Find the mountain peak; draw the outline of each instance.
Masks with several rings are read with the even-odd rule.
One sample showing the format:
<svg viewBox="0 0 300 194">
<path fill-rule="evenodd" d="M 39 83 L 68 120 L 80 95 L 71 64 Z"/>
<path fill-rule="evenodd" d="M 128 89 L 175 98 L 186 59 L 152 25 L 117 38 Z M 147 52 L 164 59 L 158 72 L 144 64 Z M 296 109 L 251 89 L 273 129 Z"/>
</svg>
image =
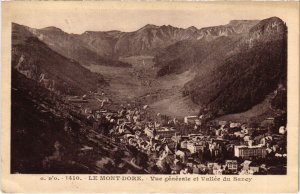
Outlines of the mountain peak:
<svg viewBox="0 0 300 194">
<path fill-rule="evenodd" d="M 187 30 L 191 30 L 194 31 L 198 30 L 195 26 L 191 26 L 187 28 Z"/>
<path fill-rule="evenodd" d="M 280 25 L 280 26 L 284 25 L 284 23 L 280 18 L 276 17 L 271 17 L 260 21 L 259 24 L 264 25 Z"/>
<path fill-rule="evenodd" d="M 286 30 L 286 26 L 285 24 L 280 18 L 276 17 L 272 17 L 262 20 L 250 29 L 251 34 L 257 34 L 255 35 L 265 34 L 282 33 Z"/>
<path fill-rule="evenodd" d="M 104 32 L 98 31 L 86 31 L 82 33 L 82 35 L 86 35 L 97 34 L 101 34 Z"/>
<path fill-rule="evenodd" d="M 47 31 L 58 32 L 63 32 L 63 30 L 61 30 L 61 29 L 54 26 L 48 26 L 50 27 L 46 27 L 39 30 Z"/>
<path fill-rule="evenodd" d="M 275 16 L 262 20 L 263 21 L 278 22 L 282 22 L 283 23 L 282 19 L 281 19 L 278 17 Z"/>
<path fill-rule="evenodd" d="M 148 29 L 152 28 L 156 28 L 159 27 L 153 24 L 148 24 L 141 28 L 142 29 Z"/>
</svg>

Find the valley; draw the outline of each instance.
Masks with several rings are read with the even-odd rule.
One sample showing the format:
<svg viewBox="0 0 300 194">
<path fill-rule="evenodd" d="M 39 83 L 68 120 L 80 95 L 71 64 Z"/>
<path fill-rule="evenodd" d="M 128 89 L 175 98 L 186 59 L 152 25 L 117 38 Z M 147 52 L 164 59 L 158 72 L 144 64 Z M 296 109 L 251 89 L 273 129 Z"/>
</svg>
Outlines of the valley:
<svg viewBox="0 0 300 194">
<path fill-rule="evenodd" d="M 121 58 L 121 61 L 133 65 L 130 67 L 114 67 L 95 65 L 90 65 L 86 67 L 93 72 L 101 74 L 109 85 L 105 90 L 111 99 L 122 104 L 122 101 L 134 103 L 147 104 L 154 113 L 159 113 L 182 119 L 185 115 L 194 115 L 198 114 L 198 110 L 197 105 L 192 102 L 189 98 L 182 96 L 181 89 L 184 85 L 186 83 L 192 79 L 194 75 L 189 71 L 176 75 L 168 75 L 164 77 L 157 77 L 156 75 L 159 68 L 154 66 L 153 57 L 149 56 L 133 56 L 131 57 Z"/>
<path fill-rule="evenodd" d="M 107 31 L 87 31 L 81 34 L 69 34 L 54 26 L 38 29 L 12 23 L 12 58 L 11 62 L 12 78 L 12 162 L 11 173 L 67 173 L 136 174 L 246 174 L 286 174 L 287 128 L 287 25 L 279 18 L 273 17 L 262 20 L 234 20 L 224 25 L 206 27 L 198 29 L 193 26 L 185 29 L 167 25 L 159 26 L 148 24 L 133 32 Z M 252 162 L 253 168 L 244 168 L 248 161 Z M 228 169 L 234 164 L 235 168 Z"/>
<path fill-rule="evenodd" d="M 236 114 L 244 112 L 264 101 L 268 95 L 276 90 L 279 85 L 286 87 L 286 48 L 286 37 L 287 29 L 283 21 L 275 16 L 262 20 L 233 20 L 224 25 L 206 27 L 199 29 L 192 26 L 185 29 L 167 25 L 159 26 L 148 24 L 132 32 L 110 31 L 86 31 L 81 34 L 69 34 L 60 29 L 53 26 L 37 29 L 13 23 L 13 42 L 16 55 L 13 60 L 15 66 L 23 57 L 30 67 L 32 72 L 37 65 L 43 67 L 43 71 L 50 71 L 47 76 L 53 75 L 57 88 L 65 88 L 69 85 L 68 91 L 61 91 L 73 95 L 83 94 L 95 90 L 104 90 L 108 97 L 121 104 L 131 103 L 148 104 L 154 112 L 179 117 L 187 115 L 209 114 L 213 118 L 221 117 L 230 114 Z M 77 82 L 71 78 L 65 79 L 58 71 L 54 71 L 43 63 L 50 63 L 45 59 L 47 51 L 41 54 L 37 53 L 33 56 L 26 56 L 24 48 L 32 48 L 32 43 L 27 40 L 35 38 L 36 48 L 47 45 L 49 50 L 65 57 L 69 63 L 77 63 L 78 71 L 76 75 L 80 74 L 78 67 L 80 65 L 94 73 L 98 74 L 98 84 L 93 84 L 91 79 L 85 86 L 81 75 Z M 59 65 L 60 61 L 55 60 L 53 65 L 66 69 L 66 65 Z M 26 72 L 29 67 L 22 67 Z M 87 78 L 94 77 L 89 75 L 85 73 Z"/>
</svg>

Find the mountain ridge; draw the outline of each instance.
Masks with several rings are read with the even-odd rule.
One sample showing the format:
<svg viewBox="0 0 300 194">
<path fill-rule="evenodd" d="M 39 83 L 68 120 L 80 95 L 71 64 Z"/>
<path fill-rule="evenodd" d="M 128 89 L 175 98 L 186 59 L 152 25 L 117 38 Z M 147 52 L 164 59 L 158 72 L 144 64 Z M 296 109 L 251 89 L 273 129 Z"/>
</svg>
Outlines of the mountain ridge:
<svg viewBox="0 0 300 194">
<path fill-rule="evenodd" d="M 96 52 L 92 50 L 85 44 L 79 39 L 75 35 L 69 34 L 56 27 L 48 27 L 40 29 L 31 28 L 26 26 L 13 23 L 11 28 L 16 31 L 24 32 L 23 28 L 24 29 L 30 32 L 34 36 L 38 38 L 41 41 L 45 43 L 53 50 L 63 55 L 68 58 L 75 60 L 79 62 L 83 65 L 97 64 L 98 65 L 108 65 L 122 67 L 130 67 L 130 64 L 124 63 L 112 58 L 108 58 L 100 55 Z"/>
<path fill-rule="evenodd" d="M 163 25 L 159 26 L 152 24 L 148 24 L 134 31 L 128 32 L 124 32 L 116 30 L 104 31 L 86 31 L 80 34 L 69 34 L 58 28 L 51 26 L 44 28 L 31 30 L 39 36 L 44 36 L 44 41 L 41 37 L 41 40 L 49 44 L 53 49 L 62 53 L 69 58 L 73 58 L 86 65 L 87 61 L 91 62 L 99 60 L 109 63 L 111 61 L 106 61 L 102 59 L 97 59 L 97 57 L 107 57 L 107 59 L 112 59 L 116 60 L 119 56 L 150 55 L 154 55 L 160 52 L 159 50 L 183 40 L 196 40 L 203 39 L 211 40 L 220 36 L 228 36 L 233 34 L 242 33 L 246 31 L 258 21 L 256 20 L 236 20 L 224 25 L 205 27 L 199 29 L 193 26 L 186 28 L 181 28 L 168 25 Z M 69 53 L 64 53 L 65 50 L 71 50 L 67 44 L 61 45 L 65 40 L 72 41 L 74 45 L 77 45 L 74 51 L 69 51 L 70 53 L 74 52 L 75 57 Z M 77 57 L 75 56 L 82 52 L 88 52 L 87 50 L 92 53 L 88 59 Z M 56 37 L 51 37 L 51 33 L 55 34 Z M 121 64 L 119 66 L 125 65 Z"/>
<path fill-rule="evenodd" d="M 164 76 L 171 74 L 181 74 L 187 71 L 193 72 L 194 78 L 186 82 L 179 92 L 182 92 L 183 98 L 190 97 L 195 104 L 201 108 L 214 110 L 213 114 L 218 116 L 245 111 L 263 100 L 282 83 L 286 88 L 286 84 L 287 46 L 287 26 L 279 17 L 272 17 L 262 20 L 231 20 L 228 24 L 197 29 L 194 25 L 184 29 L 166 25 L 159 26 L 148 24 L 135 31 L 129 32 L 123 32 L 115 30 L 107 31 L 87 31 L 81 34 L 68 34 L 55 27 L 46 27 L 38 33 L 28 27 L 40 41 L 45 41 L 50 48 L 56 47 L 56 52 L 66 56 L 70 51 L 83 57 L 79 60 L 93 65 L 98 55 L 108 59 L 107 64 L 112 63 L 110 59 L 125 58 L 129 56 L 147 55 L 154 56 L 155 65 L 151 68 L 156 70 L 157 79 L 163 80 Z M 124 64 L 123 67 L 131 67 Z M 69 49 L 72 44 L 73 48 Z"/>
<path fill-rule="evenodd" d="M 12 68 L 16 70 L 30 79 L 34 80 L 49 90 L 61 94 L 82 94 L 91 90 L 95 90 L 99 87 L 103 86 L 107 84 L 101 75 L 93 73 L 83 67 L 77 62 L 69 59 L 48 47 L 48 45 L 40 40 L 28 31 L 23 28 L 22 32 L 15 28 L 12 30 Z M 26 34 L 26 36 L 22 35 Z"/>
<path fill-rule="evenodd" d="M 254 105 L 261 102 L 269 93 L 275 90 L 278 84 L 283 84 L 286 88 L 287 60 L 287 27 L 281 19 L 273 17 L 261 21 L 249 29 L 248 33 L 226 36 L 221 36 L 215 39 L 209 40 L 203 40 L 197 43 L 193 42 L 179 42 L 174 46 L 170 48 L 166 48 L 164 52 L 156 56 L 156 66 L 161 67 L 158 76 L 163 76 L 169 74 L 175 73 L 179 74 L 187 70 L 197 71 L 197 75 L 193 80 L 185 84 L 183 92 L 184 96 L 190 96 L 194 102 L 211 110 L 222 110 L 213 114 L 220 115 L 245 111 Z M 178 49 L 178 54 L 172 53 Z"/>
</svg>

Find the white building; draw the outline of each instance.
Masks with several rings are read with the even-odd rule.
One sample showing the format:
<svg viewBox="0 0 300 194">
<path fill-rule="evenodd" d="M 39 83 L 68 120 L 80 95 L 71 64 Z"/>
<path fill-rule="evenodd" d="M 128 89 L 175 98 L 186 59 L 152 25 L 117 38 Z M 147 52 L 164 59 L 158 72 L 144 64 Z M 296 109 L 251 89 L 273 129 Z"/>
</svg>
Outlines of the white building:
<svg viewBox="0 0 300 194">
<path fill-rule="evenodd" d="M 235 146 L 234 149 L 234 156 L 242 158 L 256 157 L 261 158 L 265 158 L 267 153 L 266 150 L 266 148 L 261 145 L 251 146 L 241 145 L 239 146 Z"/>
<path fill-rule="evenodd" d="M 235 171 L 237 171 L 238 167 L 238 165 L 237 160 L 226 160 L 225 163 L 226 167 L 227 165 L 228 170 Z"/>
<path fill-rule="evenodd" d="M 197 116 L 188 116 L 184 117 L 184 123 L 189 124 L 190 123 L 195 124 L 195 121 L 199 119 L 198 118 Z"/>
<path fill-rule="evenodd" d="M 283 126 L 282 125 L 279 129 L 279 134 L 285 134 L 287 131 L 285 127 Z"/>
</svg>

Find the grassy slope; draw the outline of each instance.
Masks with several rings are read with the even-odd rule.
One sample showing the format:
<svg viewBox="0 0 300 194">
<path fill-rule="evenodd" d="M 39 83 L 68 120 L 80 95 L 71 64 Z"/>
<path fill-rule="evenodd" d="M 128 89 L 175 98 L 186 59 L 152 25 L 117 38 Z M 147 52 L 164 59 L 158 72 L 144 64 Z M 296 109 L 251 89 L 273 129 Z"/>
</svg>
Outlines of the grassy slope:
<svg viewBox="0 0 300 194">
<path fill-rule="evenodd" d="M 184 88 L 184 96 L 189 95 L 194 102 L 201 106 L 207 107 L 214 111 L 215 115 L 243 112 L 249 109 L 253 106 L 262 102 L 270 92 L 274 91 L 280 83 L 286 84 L 286 68 L 287 64 L 286 53 L 286 28 L 283 22 L 278 18 L 271 18 L 263 20 L 253 27 L 246 33 L 225 37 L 221 37 L 208 41 L 201 40 L 197 42 L 191 41 L 183 41 L 166 48 L 162 53 L 155 58 L 156 66 L 161 67 L 158 72 L 158 76 L 163 76 L 174 73 L 179 74 L 187 70 L 196 72 L 195 78 L 187 83 Z M 251 47 L 249 41 L 252 40 Z M 274 22 L 277 26 L 273 26 Z"/>
<path fill-rule="evenodd" d="M 63 129 L 65 120 L 62 115 L 67 116 L 68 112 L 61 107 L 65 104 L 57 97 L 55 104 L 49 92 L 49 91 L 39 86 L 32 80 L 26 78 L 21 74 L 14 70 L 12 72 L 12 105 L 11 111 L 12 116 L 11 121 L 11 158 L 12 156 L 11 165 L 12 173 L 47 173 L 48 170 L 54 172 L 60 173 L 62 172 L 71 173 L 75 171 L 79 173 L 90 172 L 77 166 L 68 164 L 66 160 L 73 160 L 75 159 L 73 155 L 79 147 L 78 140 L 65 133 Z M 55 141 L 59 141 L 65 149 L 63 158 L 65 161 L 54 167 L 49 169 L 43 168 L 42 162 L 46 156 L 52 155 L 54 151 L 54 146 Z M 76 121 L 70 119 L 73 129 L 78 129 L 79 125 Z"/>
<path fill-rule="evenodd" d="M 36 29 L 28 27 L 13 23 L 12 26 L 13 34 L 19 34 L 18 37 L 20 38 L 28 36 L 28 33 L 30 33 L 30 36 L 38 37 L 40 41 L 46 43 L 48 47 L 60 54 L 68 58 L 75 60 L 79 62 L 83 65 L 89 65 L 93 64 L 98 65 L 112 66 L 123 67 L 130 67 L 130 65 L 126 63 L 123 63 L 115 59 L 101 55 L 96 48 L 90 45 L 89 43 L 82 40 L 79 35 L 69 34 L 55 27 L 49 27 L 41 29 Z"/>
<path fill-rule="evenodd" d="M 33 174 L 37 173 L 41 174 L 45 173 L 64 174 L 90 174 L 94 173 L 101 174 L 122 174 L 130 172 L 133 173 L 145 173 L 145 171 L 136 168 L 121 160 L 124 159 L 130 161 L 132 157 L 126 150 L 117 148 L 104 138 L 96 138 L 94 133 L 90 131 L 92 123 L 86 119 L 86 117 L 80 114 L 78 107 L 72 105 L 66 102 L 61 97 L 49 92 L 48 90 L 38 84 L 33 80 L 26 77 L 13 69 L 12 73 L 11 130 L 11 173 Z M 85 151 L 80 150 L 87 146 L 93 150 Z M 57 152 L 54 146 L 59 141 L 59 149 Z M 115 165 L 110 165 L 108 161 L 119 162 Z M 67 122 L 71 130 L 64 130 Z M 45 158 L 51 158 L 48 162 Z"/>
<path fill-rule="evenodd" d="M 286 58 L 284 57 L 286 50 L 285 43 L 281 40 L 263 43 L 259 43 L 255 46 L 225 60 L 221 66 L 206 77 L 199 77 L 189 83 L 190 93 L 193 101 L 210 106 L 213 110 L 222 110 L 226 113 L 232 113 L 244 111 L 263 101 L 268 94 L 276 89 L 279 83 L 283 83 L 286 78 Z"/>
<path fill-rule="evenodd" d="M 13 48 L 15 51 L 12 57 L 12 66 L 14 67 L 18 63 L 21 56 L 23 55 L 25 59 L 23 66 L 27 67 L 29 70 L 33 65 L 37 66 L 38 70 L 37 74 L 43 73 L 47 73 L 48 76 L 56 81 L 58 89 L 64 93 L 69 87 L 71 93 L 77 94 L 81 94 L 90 90 L 95 90 L 97 87 L 105 84 L 105 80 L 100 76 L 102 75 L 93 73 L 83 67 L 78 63 L 71 60 L 57 53 L 52 50 L 44 43 L 40 41 L 34 37 L 30 37 L 23 41 L 25 42 L 20 42 L 14 43 L 13 39 Z"/>
</svg>

